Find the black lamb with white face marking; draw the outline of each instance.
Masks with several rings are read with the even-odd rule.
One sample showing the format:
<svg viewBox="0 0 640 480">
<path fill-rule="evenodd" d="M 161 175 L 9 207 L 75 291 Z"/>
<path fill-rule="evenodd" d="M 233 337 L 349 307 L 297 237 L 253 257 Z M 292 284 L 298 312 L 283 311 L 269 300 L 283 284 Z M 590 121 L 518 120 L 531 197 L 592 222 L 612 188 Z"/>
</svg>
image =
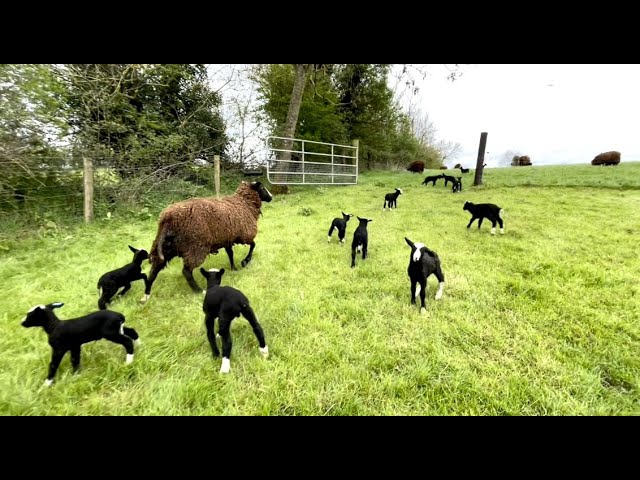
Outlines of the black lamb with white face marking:
<svg viewBox="0 0 640 480">
<path fill-rule="evenodd" d="M 332 233 L 333 233 L 334 229 L 338 229 L 338 235 L 339 243 L 343 246 L 346 233 L 346 228 L 348 220 L 354 215 L 342 212 L 342 218 L 334 218 L 332 222 L 331 226 L 328 232 L 328 243 L 330 242 Z"/>
<path fill-rule="evenodd" d="M 225 271 L 225 268 L 219 270 L 213 269 L 208 271 L 200 267 L 201 273 L 207 281 L 207 289 L 203 304 L 203 311 L 205 315 L 205 323 L 208 339 L 214 356 L 218 357 L 220 353 L 217 345 L 215 331 L 215 319 L 219 319 L 218 333 L 222 338 L 222 352 L 223 358 L 220 373 L 228 373 L 230 369 L 230 356 L 232 348 L 232 341 L 230 333 L 231 321 L 242 315 L 248 320 L 259 343 L 260 351 L 265 358 L 268 356 L 268 348 L 266 344 L 263 330 L 246 296 L 239 290 L 229 286 L 221 286 L 221 279 Z"/>
<path fill-rule="evenodd" d="M 466 201 L 462 209 L 468 211 L 473 215 L 467 226 L 467 230 L 470 228 L 474 220 L 478 219 L 478 230 L 480 228 L 484 218 L 486 218 L 493 223 L 492 224 L 491 235 L 495 234 L 496 223 L 500 224 L 500 233 L 504 235 L 504 225 L 502 215 L 505 210 L 494 204 L 488 203 L 476 204 Z"/>
<path fill-rule="evenodd" d="M 368 223 L 374 221 L 371 219 L 357 217 L 359 221 L 359 224 L 354 233 L 352 244 L 352 259 L 351 268 L 354 268 L 356 264 L 355 265 L 356 250 L 362 251 L 362 259 L 365 260 L 367 256 L 368 242 L 368 234 L 367 227 Z"/>
<path fill-rule="evenodd" d="M 441 268 L 441 262 L 436 252 L 429 249 L 422 243 L 414 243 L 405 236 L 405 241 L 411 248 L 411 252 L 407 271 L 411 282 L 411 304 L 416 304 L 416 297 L 419 292 L 421 303 L 421 313 L 426 313 L 426 305 L 425 300 L 426 294 L 427 280 L 430 275 L 435 275 L 439 283 L 439 288 L 434 299 L 439 300 L 442 296 L 445 280 Z"/>
<path fill-rule="evenodd" d="M 133 328 L 124 327 L 125 317 L 121 313 L 108 310 L 97 311 L 84 316 L 66 320 L 60 320 L 52 310 L 61 307 L 65 304 L 58 302 L 46 305 L 38 305 L 29 310 L 26 316 L 20 324 L 24 327 L 42 327 L 48 335 L 48 341 L 52 349 L 52 357 L 45 385 L 49 386 L 53 381 L 60 363 L 67 351 L 71 351 L 71 361 L 74 373 L 79 369 L 81 346 L 86 343 L 103 339 L 123 345 L 127 353 L 126 363 L 133 361 L 134 349 L 134 341 L 139 344 L 139 336 Z"/>
</svg>

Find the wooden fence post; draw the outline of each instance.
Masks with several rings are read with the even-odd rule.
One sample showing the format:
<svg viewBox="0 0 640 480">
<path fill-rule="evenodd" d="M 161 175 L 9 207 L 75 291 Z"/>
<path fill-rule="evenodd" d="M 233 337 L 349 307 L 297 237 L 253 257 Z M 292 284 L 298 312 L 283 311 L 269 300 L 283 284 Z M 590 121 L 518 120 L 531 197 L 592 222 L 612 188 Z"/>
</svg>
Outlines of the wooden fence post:
<svg viewBox="0 0 640 480">
<path fill-rule="evenodd" d="M 93 169 L 92 160 L 88 158 L 83 158 L 84 168 L 83 172 L 84 194 L 84 217 L 85 223 L 90 223 L 93 219 L 93 200 L 94 196 L 93 179 Z"/>
<path fill-rule="evenodd" d="M 216 196 L 220 198 L 220 156 L 218 155 L 214 155 L 214 180 Z"/>
</svg>

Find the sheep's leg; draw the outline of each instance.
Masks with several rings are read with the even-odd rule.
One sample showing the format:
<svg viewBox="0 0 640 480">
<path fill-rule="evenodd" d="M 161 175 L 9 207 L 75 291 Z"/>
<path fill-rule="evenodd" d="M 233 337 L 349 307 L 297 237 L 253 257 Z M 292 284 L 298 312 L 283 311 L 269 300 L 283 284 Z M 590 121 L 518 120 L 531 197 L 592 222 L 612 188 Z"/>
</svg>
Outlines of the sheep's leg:
<svg viewBox="0 0 640 480">
<path fill-rule="evenodd" d="M 445 280 L 444 275 L 441 269 L 441 266 L 438 264 L 434 273 L 439 283 L 439 287 L 435 297 L 436 300 L 438 300 L 442 297 L 444 286 Z"/>
<path fill-rule="evenodd" d="M 232 339 L 230 333 L 230 327 L 231 321 L 234 317 L 231 315 L 225 313 L 221 313 L 219 320 L 219 333 L 222 338 L 222 363 L 220 373 L 229 373 L 230 369 L 230 356 L 232 348 Z"/>
<path fill-rule="evenodd" d="M 351 268 L 355 268 L 356 248 L 353 244 L 352 246 L 352 259 Z"/>
<path fill-rule="evenodd" d="M 114 343 L 123 345 L 127 353 L 126 360 L 126 364 L 130 364 L 133 360 L 134 356 L 134 346 L 133 339 L 123 334 L 118 333 L 114 334 L 105 336 L 105 340 L 106 339 Z"/>
<path fill-rule="evenodd" d="M 339 240 L 339 244 L 344 245 L 346 232 L 346 229 L 344 229 L 338 231 Z"/>
<path fill-rule="evenodd" d="M 478 229 L 480 229 L 482 222 L 483 224 L 484 217 L 480 217 L 478 221 Z"/>
<path fill-rule="evenodd" d="M 417 290 L 416 289 L 417 281 L 412 279 L 411 280 L 411 304 L 415 304 L 416 302 L 416 294 Z"/>
<path fill-rule="evenodd" d="M 205 324 L 207 333 L 207 337 L 211 347 L 213 355 L 217 358 L 220 354 L 220 352 L 217 345 L 215 331 L 214 333 L 215 321 L 216 317 L 212 315 L 207 314 L 205 318 Z"/>
<path fill-rule="evenodd" d="M 229 258 L 230 264 L 232 270 L 237 270 L 236 265 L 235 267 L 233 252 L 232 246 L 228 246 L 224 248 Z"/>
<path fill-rule="evenodd" d="M 503 234 L 504 234 L 504 226 L 502 218 L 498 217 L 497 220 L 500 226 L 500 233 Z"/>
<path fill-rule="evenodd" d="M 74 374 L 75 373 L 79 370 L 80 364 L 81 348 L 79 344 L 78 346 L 71 349 L 71 361 L 73 369 Z"/>
<path fill-rule="evenodd" d="M 100 310 L 104 310 L 107 308 L 107 304 L 110 303 L 112 297 L 116 294 L 117 290 L 110 287 L 102 287 L 102 293 L 100 298 L 98 304 Z"/>
<path fill-rule="evenodd" d="M 193 276 L 193 269 L 188 266 L 185 264 L 183 267 L 182 271 L 183 275 L 188 283 L 189 285 L 195 293 L 200 293 L 203 291 L 202 290 L 198 285 Z"/>
<path fill-rule="evenodd" d="M 148 278 L 145 282 L 145 292 L 144 296 L 140 300 L 141 303 L 146 303 L 146 302 L 150 296 L 152 286 L 159 272 L 167 265 L 167 261 L 165 256 L 165 260 L 157 264 L 153 264 Z"/>
<path fill-rule="evenodd" d="M 123 334 L 127 336 L 133 340 L 135 344 L 140 344 L 140 339 L 138 334 L 136 330 L 132 328 L 126 327 L 123 326 Z"/>
<path fill-rule="evenodd" d="M 49 367 L 48 375 L 45 381 L 45 386 L 49 386 L 52 384 L 58 368 L 67 350 L 53 350 L 52 356 Z"/>
<path fill-rule="evenodd" d="M 495 235 L 496 230 L 496 226 L 497 222 L 495 218 L 491 218 L 490 220 L 492 223 L 491 234 L 494 235 Z"/>
<path fill-rule="evenodd" d="M 243 315 L 249 322 L 258 341 L 259 345 L 259 349 L 262 355 L 266 358 L 268 357 L 268 348 L 266 344 L 263 330 L 257 319 L 256 315 L 251 306 L 247 306 L 244 310 L 240 311 Z"/>
<path fill-rule="evenodd" d="M 332 224 L 328 232 L 328 243 L 330 243 L 332 233 L 333 233 L 335 226 Z"/>
<path fill-rule="evenodd" d="M 252 254 L 255 247 L 255 242 L 252 241 L 249 245 L 251 246 L 247 255 L 242 261 L 241 263 L 242 267 L 244 267 L 249 264 L 249 263 L 252 259 Z"/>
<path fill-rule="evenodd" d="M 426 313 L 426 306 L 425 301 L 426 295 L 426 291 L 427 283 L 425 278 L 424 280 L 420 280 L 419 284 L 421 288 L 420 293 L 421 308 L 420 311 L 422 313 Z"/>
<path fill-rule="evenodd" d="M 125 285 L 123 289 L 119 294 L 120 295 L 124 295 L 131 287 L 131 283 L 129 283 Z"/>
<path fill-rule="evenodd" d="M 467 228 L 470 228 L 474 220 L 476 220 L 476 217 L 474 216 L 473 215 L 469 222 L 467 226 Z"/>
<path fill-rule="evenodd" d="M 362 246 L 362 259 L 365 260 L 367 256 L 367 252 L 368 242 L 365 242 Z"/>
</svg>

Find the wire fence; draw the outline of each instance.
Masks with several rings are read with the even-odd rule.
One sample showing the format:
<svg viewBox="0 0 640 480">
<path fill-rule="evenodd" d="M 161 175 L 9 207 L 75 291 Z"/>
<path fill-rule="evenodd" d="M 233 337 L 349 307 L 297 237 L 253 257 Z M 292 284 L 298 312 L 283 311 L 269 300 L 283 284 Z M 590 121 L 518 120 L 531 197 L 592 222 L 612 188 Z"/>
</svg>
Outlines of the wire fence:
<svg viewBox="0 0 640 480">
<path fill-rule="evenodd" d="M 24 162 L 0 161 L 0 221 L 5 225 L 18 221 L 23 225 L 28 225 L 30 221 L 40 221 L 44 218 L 63 218 L 71 222 L 82 221 L 86 214 L 85 199 L 88 194 L 94 217 L 102 217 L 116 211 L 159 211 L 170 203 L 191 197 L 215 195 L 214 165 L 205 161 L 194 161 L 167 163 L 160 165 L 124 165 L 109 161 L 102 157 L 90 158 L 91 192 L 87 192 L 85 167 L 81 162 L 65 162 L 58 159 L 40 157 Z M 224 161 L 221 168 L 222 192 L 237 187 L 237 176 L 242 175 L 242 165 Z"/>
</svg>

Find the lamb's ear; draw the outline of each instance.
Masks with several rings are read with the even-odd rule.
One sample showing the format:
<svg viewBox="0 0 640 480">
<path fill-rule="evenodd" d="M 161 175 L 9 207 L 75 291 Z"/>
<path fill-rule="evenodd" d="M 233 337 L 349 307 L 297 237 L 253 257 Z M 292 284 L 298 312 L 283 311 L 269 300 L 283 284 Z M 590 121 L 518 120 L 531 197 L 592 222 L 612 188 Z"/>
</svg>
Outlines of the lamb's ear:
<svg viewBox="0 0 640 480">
<path fill-rule="evenodd" d="M 408 245 L 412 248 L 414 248 L 414 244 L 411 240 L 406 237 L 405 236 L 405 240 Z"/>
<path fill-rule="evenodd" d="M 59 308 L 63 306 L 65 304 L 61 302 L 55 302 L 48 305 L 46 306 L 52 309 Z"/>
<path fill-rule="evenodd" d="M 373 219 L 367 219 L 368 224 L 369 223 L 373 221 Z"/>
<path fill-rule="evenodd" d="M 209 272 L 208 272 L 203 268 L 201 266 L 200 270 L 201 274 L 206 278 L 210 277 L 209 276 Z"/>
<path fill-rule="evenodd" d="M 219 272 L 216 273 L 217 277 L 221 279 L 224 273 L 225 273 L 225 269 L 223 268 L 221 268 Z"/>
<path fill-rule="evenodd" d="M 130 245 L 128 245 L 128 247 L 134 254 L 138 252 L 139 250 L 135 248 Z"/>
</svg>

